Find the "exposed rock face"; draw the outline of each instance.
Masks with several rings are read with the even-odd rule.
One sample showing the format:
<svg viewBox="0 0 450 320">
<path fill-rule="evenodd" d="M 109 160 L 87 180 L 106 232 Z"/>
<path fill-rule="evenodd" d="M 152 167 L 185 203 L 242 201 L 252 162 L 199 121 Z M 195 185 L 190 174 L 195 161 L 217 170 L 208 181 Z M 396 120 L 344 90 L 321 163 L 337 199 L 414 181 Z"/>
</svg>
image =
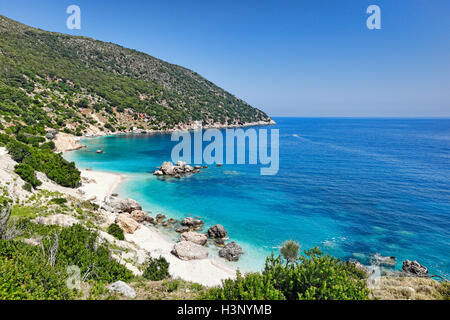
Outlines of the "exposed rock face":
<svg viewBox="0 0 450 320">
<path fill-rule="evenodd" d="M 142 210 L 142 206 L 136 201 L 128 198 L 129 199 L 120 200 L 116 200 L 111 203 L 112 208 L 120 212 L 126 212 L 130 213 L 136 210 Z"/>
<path fill-rule="evenodd" d="M 117 216 L 115 221 L 126 233 L 133 234 L 136 230 L 140 228 L 140 227 L 139 223 L 134 220 L 130 215 L 122 213 Z"/>
<path fill-rule="evenodd" d="M 207 241 L 207 237 L 203 234 L 197 233 L 199 232 L 190 231 L 188 232 L 182 233 L 180 237 L 180 241 L 190 241 L 197 244 L 201 245 L 205 245 Z"/>
<path fill-rule="evenodd" d="M 417 261 L 404 260 L 402 267 L 402 271 L 410 275 L 418 276 L 420 277 L 424 277 L 428 276 L 428 269 L 424 266 L 420 265 Z"/>
<path fill-rule="evenodd" d="M 190 241 L 182 241 L 175 244 L 171 254 L 173 254 L 182 260 L 187 260 L 204 259 L 208 257 L 208 253 L 206 249 L 202 246 L 197 244 Z"/>
<path fill-rule="evenodd" d="M 242 256 L 243 252 L 242 248 L 233 241 L 233 242 L 228 243 L 224 248 L 219 251 L 219 256 L 224 258 L 230 261 L 238 261 L 241 254 Z"/>
<path fill-rule="evenodd" d="M 201 220 L 196 219 L 194 218 L 188 217 L 184 219 L 183 219 L 181 223 L 184 227 L 185 226 L 192 228 L 200 228 L 205 223 Z"/>
<path fill-rule="evenodd" d="M 208 236 L 211 238 L 222 238 L 222 239 L 227 237 L 227 232 L 223 226 L 219 224 L 213 226 L 208 229 Z"/>
<path fill-rule="evenodd" d="M 153 174 L 157 176 L 163 176 L 164 175 L 163 171 L 159 170 L 155 170 Z"/>
<path fill-rule="evenodd" d="M 127 297 L 132 298 L 134 299 L 136 296 L 135 290 L 129 286 L 129 285 L 122 281 L 117 281 L 107 287 L 109 291 L 114 292 L 116 292 L 122 294 Z"/>
<path fill-rule="evenodd" d="M 145 221 L 146 215 L 144 211 L 140 210 L 136 210 L 130 213 L 131 216 L 136 222 L 141 223 Z"/>
<path fill-rule="evenodd" d="M 75 218 L 69 215 L 60 214 L 56 214 L 58 215 L 54 215 L 45 217 L 38 217 L 32 220 L 36 223 L 44 225 L 56 225 L 65 227 L 69 227 L 79 223 L 79 221 Z"/>
</svg>

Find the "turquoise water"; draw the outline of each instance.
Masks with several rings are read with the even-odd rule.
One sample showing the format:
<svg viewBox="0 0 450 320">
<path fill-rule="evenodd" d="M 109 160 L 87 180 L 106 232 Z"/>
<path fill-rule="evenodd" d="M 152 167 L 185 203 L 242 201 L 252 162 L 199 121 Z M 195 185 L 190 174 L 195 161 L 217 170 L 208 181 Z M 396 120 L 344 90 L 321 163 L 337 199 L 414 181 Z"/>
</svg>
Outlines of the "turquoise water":
<svg viewBox="0 0 450 320">
<path fill-rule="evenodd" d="M 191 216 L 204 218 L 207 227 L 216 223 L 222 223 L 228 231 L 231 239 L 242 245 L 246 253 L 238 264 L 242 270 L 256 270 L 262 267 L 266 256 L 286 239 L 296 239 L 304 249 L 319 245 L 325 252 L 347 259 L 356 258 L 367 264 L 371 253 L 397 257 L 397 268 L 401 268 L 401 261 L 413 258 L 428 267 L 432 273 L 450 277 L 450 119 L 328 119 L 276 118 L 277 126 L 270 127 L 280 129 L 280 170 L 276 176 L 261 176 L 258 165 L 224 165 L 220 168 L 212 166 L 189 178 L 161 180 L 149 173 L 170 158 L 171 151 L 176 142 L 170 142 L 170 135 L 132 135 L 95 138 L 82 140 L 89 148 L 66 154 L 67 158 L 76 162 L 80 168 L 89 168 L 126 174 L 128 178 L 118 190 L 121 197 L 131 197 L 141 202 L 146 210 L 178 218 Z M 103 149 L 106 154 L 96 154 L 95 149 Z"/>
</svg>

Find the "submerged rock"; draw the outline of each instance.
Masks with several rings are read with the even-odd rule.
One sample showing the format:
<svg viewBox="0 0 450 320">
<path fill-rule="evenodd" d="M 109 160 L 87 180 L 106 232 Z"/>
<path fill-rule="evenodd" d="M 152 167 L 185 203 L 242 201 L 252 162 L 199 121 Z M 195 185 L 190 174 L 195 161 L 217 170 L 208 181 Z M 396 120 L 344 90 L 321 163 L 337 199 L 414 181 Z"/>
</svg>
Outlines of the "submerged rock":
<svg viewBox="0 0 450 320">
<path fill-rule="evenodd" d="M 428 269 L 424 266 L 420 265 L 417 261 L 404 260 L 402 267 L 402 271 L 408 275 L 412 275 L 420 277 L 427 277 L 428 275 Z"/>
<path fill-rule="evenodd" d="M 117 281 L 107 287 L 108 290 L 112 292 L 116 292 L 121 294 L 127 297 L 132 298 L 134 299 L 136 296 L 135 290 L 129 286 L 129 285 L 122 281 Z"/>
<path fill-rule="evenodd" d="M 227 232 L 223 226 L 219 224 L 218 224 L 209 228 L 207 233 L 209 237 L 214 239 L 217 238 L 222 238 L 222 239 L 227 237 Z"/>
<path fill-rule="evenodd" d="M 229 261 L 238 261 L 241 254 L 242 256 L 243 252 L 242 248 L 233 241 L 233 242 L 228 243 L 224 248 L 219 251 L 219 256 L 224 258 L 228 260 Z"/>
<path fill-rule="evenodd" d="M 190 231 L 188 232 L 182 233 L 180 237 L 180 241 L 190 241 L 197 244 L 201 245 L 205 245 L 207 241 L 207 239 L 206 235 L 198 233 L 199 232 Z"/>
<path fill-rule="evenodd" d="M 190 241 L 182 241 L 175 244 L 171 254 L 173 254 L 182 260 L 189 260 L 204 259 L 208 257 L 208 253 L 206 249 L 202 246 L 197 244 Z"/>
</svg>

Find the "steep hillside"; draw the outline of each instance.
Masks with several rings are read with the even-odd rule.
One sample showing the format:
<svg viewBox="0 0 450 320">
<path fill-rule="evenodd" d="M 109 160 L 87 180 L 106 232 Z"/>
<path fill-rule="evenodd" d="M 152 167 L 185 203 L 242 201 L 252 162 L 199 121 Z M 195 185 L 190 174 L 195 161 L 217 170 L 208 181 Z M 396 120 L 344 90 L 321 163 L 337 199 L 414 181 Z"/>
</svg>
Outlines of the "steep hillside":
<svg viewBox="0 0 450 320">
<path fill-rule="evenodd" d="M 195 121 L 202 121 L 204 126 L 230 126 L 251 123 L 270 123 L 271 119 L 266 114 L 218 87 L 191 70 L 162 61 L 146 54 L 111 44 L 84 37 L 78 37 L 44 31 L 26 26 L 0 15 L 0 120 L 3 126 L 20 123 L 29 125 L 55 129 L 78 135 L 106 132 L 129 131 L 138 128 L 142 130 L 166 130 L 192 127 Z"/>
</svg>

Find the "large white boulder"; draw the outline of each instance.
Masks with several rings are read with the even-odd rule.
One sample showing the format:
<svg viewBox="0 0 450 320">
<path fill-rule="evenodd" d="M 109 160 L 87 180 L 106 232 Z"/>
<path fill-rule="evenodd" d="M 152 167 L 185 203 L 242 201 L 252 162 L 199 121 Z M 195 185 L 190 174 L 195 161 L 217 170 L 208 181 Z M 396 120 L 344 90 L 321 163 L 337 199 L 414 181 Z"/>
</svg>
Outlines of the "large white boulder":
<svg viewBox="0 0 450 320">
<path fill-rule="evenodd" d="M 208 253 L 206 249 L 202 246 L 197 244 L 190 241 L 182 241 L 175 244 L 172 253 L 176 256 L 182 260 L 189 260 L 204 259 L 208 257 Z"/>
<path fill-rule="evenodd" d="M 201 245 L 205 245 L 207 241 L 207 236 L 203 234 L 197 233 L 199 232 L 190 231 L 189 232 L 185 232 L 180 235 L 180 241 L 190 241 L 197 244 Z"/>
</svg>

